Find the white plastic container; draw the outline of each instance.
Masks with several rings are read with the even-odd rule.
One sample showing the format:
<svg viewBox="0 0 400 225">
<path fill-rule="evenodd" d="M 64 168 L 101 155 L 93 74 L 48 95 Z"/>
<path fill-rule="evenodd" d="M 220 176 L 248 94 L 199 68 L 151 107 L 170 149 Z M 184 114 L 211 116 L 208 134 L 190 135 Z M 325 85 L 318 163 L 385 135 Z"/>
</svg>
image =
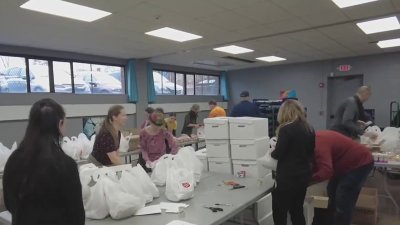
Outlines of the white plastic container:
<svg viewBox="0 0 400 225">
<path fill-rule="evenodd" d="M 200 159 L 200 160 L 203 164 L 203 171 L 209 171 L 209 168 L 207 156 L 207 152 L 206 148 L 203 149 L 197 150 L 195 154 L 198 159 Z"/>
<path fill-rule="evenodd" d="M 268 150 L 269 146 L 269 140 L 268 136 L 263 138 L 256 139 L 250 140 L 232 140 L 230 141 L 231 147 L 231 151 L 232 159 L 251 160 L 256 160 L 261 157 L 265 155 Z"/>
<path fill-rule="evenodd" d="M 216 118 L 208 118 L 204 119 L 205 131 L 204 129 L 206 139 L 215 139 L 219 140 L 223 139 L 229 139 L 229 118 L 225 117 L 220 117 Z"/>
<path fill-rule="evenodd" d="M 207 156 L 209 158 L 230 158 L 231 154 L 230 149 L 230 144 L 229 140 L 206 140 Z"/>
<path fill-rule="evenodd" d="M 209 171 L 212 172 L 228 174 L 232 174 L 232 162 L 230 158 L 208 158 L 209 167 Z"/>
<path fill-rule="evenodd" d="M 234 175 L 237 176 L 241 176 L 245 173 L 245 177 L 258 178 L 263 178 L 267 176 L 271 171 L 255 161 L 236 160 L 232 160 L 233 166 Z"/>
<path fill-rule="evenodd" d="M 256 218 L 260 225 L 261 224 L 269 224 L 273 225 L 273 221 L 272 223 L 268 223 L 267 221 L 272 221 L 272 197 L 271 192 L 256 202 L 255 207 Z"/>
<path fill-rule="evenodd" d="M 268 137 L 268 119 L 264 118 L 246 117 L 238 117 L 236 118 L 229 118 L 230 134 L 230 139 L 233 140 L 245 140 L 263 138 Z"/>
</svg>

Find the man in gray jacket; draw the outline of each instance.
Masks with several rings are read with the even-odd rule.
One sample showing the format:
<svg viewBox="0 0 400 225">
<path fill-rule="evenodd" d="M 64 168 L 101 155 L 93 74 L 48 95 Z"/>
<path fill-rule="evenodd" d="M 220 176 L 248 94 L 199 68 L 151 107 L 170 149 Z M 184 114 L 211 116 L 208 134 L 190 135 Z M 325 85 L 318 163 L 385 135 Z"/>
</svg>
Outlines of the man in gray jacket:
<svg viewBox="0 0 400 225">
<path fill-rule="evenodd" d="M 365 129 L 367 125 L 366 123 L 369 119 L 365 112 L 363 107 L 363 103 L 367 101 L 371 95 L 371 91 L 370 87 L 366 86 L 361 86 L 357 91 L 355 95 L 348 98 L 342 103 L 340 105 L 336 112 L 333 125 L 330 129 L 334 130 L 354 139 L 356 139 L 363 134 Z"/>
</svg>

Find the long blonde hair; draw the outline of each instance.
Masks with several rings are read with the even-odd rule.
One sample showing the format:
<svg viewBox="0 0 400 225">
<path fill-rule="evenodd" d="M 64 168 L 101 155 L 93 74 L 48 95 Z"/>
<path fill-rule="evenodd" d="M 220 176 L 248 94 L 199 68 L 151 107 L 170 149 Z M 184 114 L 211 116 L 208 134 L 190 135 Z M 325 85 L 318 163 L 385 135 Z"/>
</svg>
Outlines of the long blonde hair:
<svg viewBox="0 0 400 225">
<path fill-rule="evenodd" d="M 103 132 L 108 131 L 112 136 L 113 137 L 115 146 L 118 146 L 119 144 L 119 140 L 118 135 L 119 131 L 115 129 L 113 125 L 112 126 L 113 120 L 113 116 L 118 116 L 124 108 L 123 106 L 119 105 L 114 105 L 109 108 L 107 116 L 104 120 L 102 126 L 100 130 L 100 132 Z"/>
<path fill-rule="evenodd" d="M 306 113 L 304 107 L 299 101 L 295 100 L 286 100 L 281 106 L 278 112 L 277 120 L 279 123 L 279 125 L 276 131 L 276 135 L 279 136 L 279 130 L 284 126 L 294 122 L 298 120 L 299 121 L 303 123 L 306 128 L 309 132 L 312 132 L 313 128 L 312 127 L 307 121 L 306 117 Z"/>
</svg>

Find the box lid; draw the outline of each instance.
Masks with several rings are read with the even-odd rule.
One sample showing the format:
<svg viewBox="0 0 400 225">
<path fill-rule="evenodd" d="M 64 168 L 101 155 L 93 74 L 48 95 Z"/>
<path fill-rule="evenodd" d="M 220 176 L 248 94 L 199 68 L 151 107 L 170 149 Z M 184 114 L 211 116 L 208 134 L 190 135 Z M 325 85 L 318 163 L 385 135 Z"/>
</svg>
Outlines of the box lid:
<svg viewBox="0 0 400 225">
<path fill-rule="evenodd" d="M 229 158 L 208 158 L 208 161 L 211 162 L 219 162 L 230 163 L 231 161 L 231 159 Z"/>
<path fill-rule="evenodd" d="M 231 123 L 240 124 L 251 124 L 258 123 L 264 121 L 266 122 L 264 123 L 268 123 L 268 119 L 266 118 L 249 117 L 238 117 L 234 118 L 229 118 L 229 122 Z"/>
<path fill-rule="evenodd" d="M 267 147 L 268 145 L 269 139 L 268 135 L 267 137 L 257 138 L 258 139 L 244 140 L 230 140 L 230 143 L 233 145 L 254 145 L 256 142 L 265 141 L 267 142 Z"/>
<path fill-rule="evenodd" d="M 199 150 L 195 152 L 196 157 L 198 157 L 200 159 L 207 159 L 207 155 L 206 148 Z"/>
<path fill-rule="evenodd" d="M 214 124 L 221 125 L 228 124 L 229 122 L 229 118 L 227 117 L 219 117 L 215 118 L 208 118 L 204 119 L 204 124 Z"/>
</svg>

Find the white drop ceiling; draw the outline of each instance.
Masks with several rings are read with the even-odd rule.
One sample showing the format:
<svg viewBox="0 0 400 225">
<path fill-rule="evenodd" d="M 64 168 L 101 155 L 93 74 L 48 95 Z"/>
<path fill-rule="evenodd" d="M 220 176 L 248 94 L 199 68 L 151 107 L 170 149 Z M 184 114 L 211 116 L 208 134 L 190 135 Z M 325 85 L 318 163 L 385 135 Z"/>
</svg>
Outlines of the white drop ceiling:
<svg viewBox="0 0 400 225">
<path fill-rule="evenodd" d="M 111 12 L 112 15 L 91 23 L 87 23 L 21 9 L 20 6 L 27 0 L 0 0 L 0 44 L 31 47 L 121 58 L 145 58 L 155 63 L 220 70 L 231 70 L 254 67 L 293 63 L 400 51 L 400 48 L 381 49 L 376 45 L 376 41 L 396 38 L 400 38 L 400 30 L 368 35 L 364 34 L 356 25 L 357 22 L 390 16 L 400 16 L 400 0 L 382 0 L 362 5 L 340 9 L 330 0 L 68 0 L 75 3 Z M 203 36 L 202 39 L 181 43 L 148 36 L 143 33 L 166 26 Z M 257 62 L 249 63 L 222 58 L 230 54 L 214 51 L 213 48 L 231 44 L 253 49 L 253 52 L 233 56 Z M 259 61 L 254 58 L 273 55 L 288 59 L 282 62 L 268 63 Z"/>
</svg>

